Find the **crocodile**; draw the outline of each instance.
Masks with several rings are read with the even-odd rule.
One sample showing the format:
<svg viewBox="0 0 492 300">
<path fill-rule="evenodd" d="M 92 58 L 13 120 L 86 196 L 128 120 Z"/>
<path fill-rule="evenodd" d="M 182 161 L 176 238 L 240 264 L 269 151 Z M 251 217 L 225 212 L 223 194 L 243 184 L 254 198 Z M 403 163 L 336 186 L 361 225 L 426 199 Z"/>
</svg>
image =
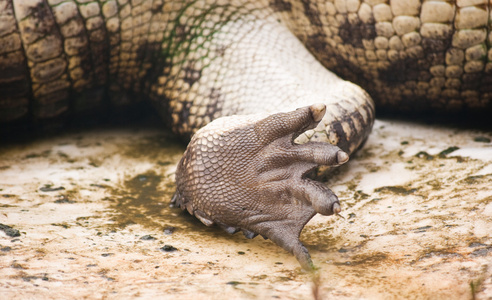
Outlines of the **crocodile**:
<svg viewBox="0 0 492 300">
<path fill-rule="evenodd" d="M 319 165 L 335 167 L 346 162 L 353 153 L 363 145 L 374 123 L 375 109 L 405 112 L 462 113 L 491 111 L 492 85 L 492 35 L 489 31 L 490 3 L 482 0 L 434 1 L 402 0 L 262 0 L 258 1 L 194 0 L 173 1 L 153 0 L 4 0 L 0 2 L 0 120 L 2 127 L 14 124 L 29 124 L 29 129 L 50 121 L 66 123 L 76 116 L 86 116 L 96 111 L 149 104 L 177 134 L 191 140 L 176 173 L 177 190 L 172 202 L 193 214 L 207 226 L 217 224 L 231 234 L 241 230 L 248 239 L 259 234 L 294 254 L 304 269 L 313 269 L 311 258 L 299 239 L 303 227 L 316 213 L 331 215 L 340 211 L 340 204 L 333 192 L 323 184 L 307 178 L 307 174 Z"/>
</svg>

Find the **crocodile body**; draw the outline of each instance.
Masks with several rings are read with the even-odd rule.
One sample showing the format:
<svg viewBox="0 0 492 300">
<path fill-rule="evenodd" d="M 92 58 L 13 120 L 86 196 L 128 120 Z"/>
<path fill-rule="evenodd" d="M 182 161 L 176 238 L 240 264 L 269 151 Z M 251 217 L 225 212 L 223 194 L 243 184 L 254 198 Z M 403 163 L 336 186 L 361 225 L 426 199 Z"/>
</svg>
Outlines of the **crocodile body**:
<svg viewBox="0 0 492 300">
<path fill-rule="evenodd" d="M 207 225 L 218 224 L 229 232 L 243 231 L 248 238 L 261 233 L 294 254 L 305 268 L 313 266 L 306 250 L 298 240 L 303 227 L 315 213 L 336 214 L 340 207 L 335 195 L 327 188 L 306 178 L 306 173 L 321 164 L 335 166 L 345 162 L 350 154 L 360 147 L 370 132 L 374 119 L 373 97 L 378 107 L 392 110 L 421 112 L 490 111 L 492 94 L 492 58 L 490 26 L 490 5 L 488 1 L 344 0 L 325 1 L 291 0 L 236 1 L 206 0 L 201 1 L 129 0 L 2 0 L 0 4 L 0 123 L 5 124 L 24 122 L 36 123 L 53 119 L 66 119 L 105 107 L 122 107 L 146 101 L 170 124 L 175 132 L 188 138 L 197 132 L 178 168 L 177 176 L 178 188 L 174 201 Z M 279 206 L 293 204 L 291 213 L 279 214 Z M 236 161 L 225 168 L 212 168 L 219 161 Z M 234 174 L 225 185 L 210 181 Z M 339 78 L 331 71 L 363 87 Z M 251 206 L 238 205 L 248 199 Z M 222 116 L 243 115 L 224 120 Z M 256 115 L 278 113 L 269 117 Z"/>
<path fill-rule="evenodd" d="M 342 0 L 332 1 L 257 1 L 246 4 L 241 1 L 88 1 L 30 0 L 26 1 L 1 1 L 0 7 L 0 121 L 7 122 L 21 118 L 46 119 L 71 111 L 82 111 L 105 104 L 124 105 L 142 98 L 133 95 L 145 95 L 156 101 L 162 101 L 163 116 L 172 118 L 175 128 L 182 124 L 195 128 L 220 115 L 222 109 L 209 108 L 195 125 L 184 117 L 194 104 L 190 99 L 178 99 L 177 93 L 201 92 L 190 90 L 203 68 L 212 60 L 227 49 L 227 41 L 219 45 L 211 42 L 213 33 L 224 32 L 224 39 L 229 38 L 226 33 L 241 35 L 241 30 L 249 30 L 245 24 L 259 19 L 278 22 L 294 34 L 325 67 L 362 86 L 374 99 L 378 107 L 396 110 L 431 110 L 439 112 L 453 110 L 489 110 L 492 85 L 491 64 L 490 5 L 488 1 L 375 1 Z M 234 102 L 237 95 L 226 94 L 221 88 L 201 95 L 207 103 L 226 101 Z M 245 109 L 236 107 L 234 113 L 242 113 Z M 239 28 L 228 28 L 234 21 Z M 185 133 L 189 128 L 176 130 Z M 253 24 L 250 29 L 263 24 Z"/>
</svg>

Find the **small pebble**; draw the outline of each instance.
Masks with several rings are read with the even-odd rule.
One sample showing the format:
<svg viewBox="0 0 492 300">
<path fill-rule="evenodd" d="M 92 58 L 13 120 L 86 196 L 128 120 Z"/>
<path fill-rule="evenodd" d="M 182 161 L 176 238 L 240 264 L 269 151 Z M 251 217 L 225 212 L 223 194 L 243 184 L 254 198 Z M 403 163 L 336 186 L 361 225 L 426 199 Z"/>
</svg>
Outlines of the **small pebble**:
<svg viewBox="0 0 492 300">
<path fill-rule="evenodd" d="M 161 251 L 168 252 L 173 252 L 178 250 L 178 249 L 171 245 L 165 245 L 159 249 L 163 250 Z"/>
<path fill-rule="evenodd" d="M 7 225 L 1 224 L 0 225 L 0 230 L 4 231 L 6 235 L 10 236 L 11 237 L 16 237 L 20 236 L 20 234 L 19 230 L 13 228 Z"/>
<path fill-rule="evenodd" d="M 53 187 L 49 185 L 45 185 L 45 186 L 40 188 L 40 191 L 45 192 L 51 192 L 56 191 L 65 190 L 65 188 L 61 186 L 59 187 Z"/>
<path fill-rule="evenodd" d="M 170 227 L 166 227 L 164 230 L 164 234 L 166 235 L 170 235 L 173 234 L 176 229 L 176 228 L 172 226 L 168 226 Z"/>
</svg>

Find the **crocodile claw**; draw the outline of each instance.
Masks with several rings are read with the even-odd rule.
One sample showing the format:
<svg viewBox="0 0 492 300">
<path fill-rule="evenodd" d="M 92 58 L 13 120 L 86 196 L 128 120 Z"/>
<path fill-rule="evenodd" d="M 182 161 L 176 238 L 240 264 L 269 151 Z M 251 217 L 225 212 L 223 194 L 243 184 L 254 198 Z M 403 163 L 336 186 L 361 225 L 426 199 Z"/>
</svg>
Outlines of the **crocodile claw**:
<svg viewBox="0 0 492 300">
<path fill-rule="evenodd" d="M 217 224 L 231 233 L 241 230 L 249 239 L 259 234 L 270 239 L 286 250 L 294 254 L 304 269 L 312 269 L 313 265 L 309 253 L 299 240 L 300 233 L 307 222 L 317 213 L 325 215 L 338 214 L 341 210 L 339 200 L 333 192 L 322 183 L 306 178 L 307 173 L 320 165 L 337 166 L 348 161 L 349 156 L 338 147 L 327 143 L 311 142 L 300 145 L 294 143 L 294 139 L 303 132 L 316 126 L 325 113 L 325 104 L 317 104 L 285 113 L 280 113 L 265 117 L 253 116 L 235 116 L 218 119 L 198 131 L 192 139 L 176 171 L 177 190 L 173 201 L 182 208 L 197 216 L 206 226 Z"/>
</svg>

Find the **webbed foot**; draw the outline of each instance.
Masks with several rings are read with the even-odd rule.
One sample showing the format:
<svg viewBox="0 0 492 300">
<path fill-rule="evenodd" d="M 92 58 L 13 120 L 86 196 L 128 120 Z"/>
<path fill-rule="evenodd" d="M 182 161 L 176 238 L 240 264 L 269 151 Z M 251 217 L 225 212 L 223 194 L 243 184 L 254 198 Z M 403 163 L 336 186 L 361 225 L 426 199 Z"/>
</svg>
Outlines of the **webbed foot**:
<svg viewBox="0 0 492 300">
<path fill-rule="evenodd" d="M 328 143 L 312 142 L 300 145 L 293 142 L 296 137 L 303 132 L 316 126 L 325 113 L 325 104 L 316 104 L 286 113 L 279 113 L 264 118 L 257 116 L 239 116 L 225 117 L 215 121 L 198 131 L 192 139 L 176 171 L 177 190 L 173 201 L 182 208 L 197 216 L 207 226 L 217 224 L 231 233 L 241 230 L 250 238 L 258 234 L 268 238 L 294 255 L 305 269 L 312 269 L 313 265 L 307 250 L 299 241 L 300 233 L 307 222 L 317 213 L 328 215 L 340 212 L 340 204 L 335 194 L 322 183 L 306 178 L 307 173 L 319 165 L 337 166 L 349 160 L 348 155 L 338 147 Z"/>
</svg>

